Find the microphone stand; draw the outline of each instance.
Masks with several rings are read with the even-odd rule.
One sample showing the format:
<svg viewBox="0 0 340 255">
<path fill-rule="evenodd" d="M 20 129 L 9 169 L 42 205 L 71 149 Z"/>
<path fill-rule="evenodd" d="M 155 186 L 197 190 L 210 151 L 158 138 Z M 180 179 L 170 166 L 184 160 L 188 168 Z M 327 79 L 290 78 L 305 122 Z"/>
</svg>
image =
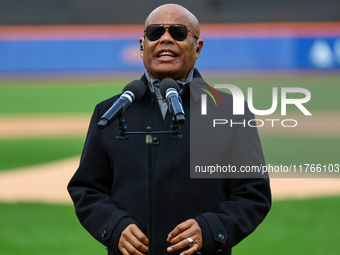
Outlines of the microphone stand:
<svg viewBox="0 0 340 255">
<path fill-rule="evenodd" d="M 152 128 L 148 125 L 145 132 L 127 132 L 127 126 L 125 122 L 124 116 L 121 118 L 119 118 L 118 129 L 118 135 L 115 137 L 120 141 L 125 141 L 129 139 L 128 135 L 145 135 L 146 151 L 146 161 L 147 183 L 147 214 L 148 226 L 147 230 L 148 238 L 148 245 L 149 249 L 148 251 L 148 255 L 154 255 L 154 226 L 153 215 L 154 211 L 153 196 L 153 175 L 152 156 L 152 152 L 153 134 L 172 134 L 171 139 L 177 140 L 181 139 L 182 135 L 180 133 L 180 126 L 174 117 L 172 119 L 171 131 L 152 131 Z"/>
</svg>

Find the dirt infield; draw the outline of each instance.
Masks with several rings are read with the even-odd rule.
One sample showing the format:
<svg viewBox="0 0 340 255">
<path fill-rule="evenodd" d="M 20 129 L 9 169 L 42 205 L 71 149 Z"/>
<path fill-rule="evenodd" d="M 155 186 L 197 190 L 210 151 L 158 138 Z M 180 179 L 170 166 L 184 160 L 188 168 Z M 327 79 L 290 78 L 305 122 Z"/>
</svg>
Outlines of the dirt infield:
<svg viewBox="0 0 340 255">
<path fill-rule="evenodd" d="M 60 115 L 56 114 L 47 116 L 41 115 L 20 115 L 0 116 L 0 139 L 7 138 L 30 137 L 72 136 L 76 135 L 85 136 L 91 116 L 88 114 L 74 114 Z M 339 137 L 340 135 L 340 112 L 316 112 L 311 116 L 298 115 L 280 116 L 257 116 L 258 121 L 257 124 L 260 134 L 275 134 L 298 135 L 309 135 Z M 287 119 L 292 119 L 297 121 L 297 127 L 285 127 L 282 125 L 290 126 L 296 123 L 292 121 L 281 122 Z M 249 125 L 256 125 L 253 122 Z"/>
<path fill-rule="evenodd" d="M 66 189 L 68 181 L 69 181 L 78 165 L 79 159 L 78 157 L 75 158 L 70 158 L 55 162 L 11 170 L 11 171 L 0 172 L 0 201 L 11 202 L 17 202 L 28 201 L 33 202 L 56 203 L 67 204 L 72 203 Z"/>
<path fill-rule="evenodd" d="M 0 201 L 11 202 L 18 202 L 23 201 L 53 203 L 69 204 L 72 203 L 66 190 L 67 184 L 77 167 L 79 162 L 79 157 L 66 159 L 56 162 L 6 171 L 0 172 Z M 0 119 L 0 139 L 5 139 L 27 137 L 81 136 L 85 137 L 91 115 L 84 114 L 82 115 L 70 115 L 62 115 L 44 116 L 40 115 L 28 116 L 22 116 L 18 115 L 12 116 L 2 116 Z M 274 200 L 283 199 L 290 199 L 314 197 L 340 195 L 340 178 L 336 179 L 294 178 L 272 178 L 271 183 L 272 191 Z M 275 128 L 271 127 L 271 122 L 267 122 L 264 126 L 259 128 L 259 133 L 273 134 L 302 135 L 328 137 L 340 137 L 340 112 L 326 113 L 313 113 L 313 117 L 289 116 L 284 119 L 295 119 L 299 122 L 297 127 L 291 128 L 286 128 L 279 125 L 281 121 L 275 122 Z M 270 117 L 273 119 L 283 119 L 280 115 L 278 118 Z"/>
<path fill-rule="evenodd" d="M 87 114 L 72 114 L 62 115 L 54 114 L 46 116 L 44 115 L 18 115 L 0 116 L 0 139 L 8 138 L 35 137 L 45 137 L 66 136 L 70 136 L 79 135 L 85 137 L 90 120 L 91 115 Z"/>
<path fill-rule="evenodd" d="M 0 173 L 0 201 L 9 202 L 20 202 L 24 201 L 49 203 L 68 204 L 72 203 L 66 190 L 67 184 L 70 179 L 77 168 L 79 161 L 79 157 L 66 159 L 56 162 L 18 169 Z M 310 178 L 272 178 L 271 181 L 273 200 L 286 199 L 296 199 L 316 197 L 340 195 L 340 178 L 329 179 L 329 178 L 320 179 Z"/>
</svg>

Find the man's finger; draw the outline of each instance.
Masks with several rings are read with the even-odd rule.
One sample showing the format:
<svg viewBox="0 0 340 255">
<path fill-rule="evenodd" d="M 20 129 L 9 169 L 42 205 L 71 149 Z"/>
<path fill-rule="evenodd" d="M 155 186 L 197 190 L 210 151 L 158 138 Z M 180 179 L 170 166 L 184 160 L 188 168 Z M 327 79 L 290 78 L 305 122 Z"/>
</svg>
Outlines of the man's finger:
<svg viewBox="0 0 340 255">
<path fill-rule="evenodd" d="M 185 231 L 179 234 L 175 237 L 173 237 L 170 241 L 171 244 L 176 244 L 182 241 L 183 240 L 185 240 L 188 247 L 189 244 L 190 246 L 190 244 L 187 238 L 189 237 L 194 239 L 195 235 L 195 231 L 191 228 L 190 228 Z"/>
<path fill-rule="evenodd" d="M 188 240 L 186 239 L 184 240 L 183 240 L 167 248 L 167 251 L 171 253 L 171 252 L 183 249 L 189 246 L 188 244 Z"/>
<path fill-rule="evenodd" d="M 122 247 L 123 248 L 120 248 L 121 253 L 124 255 L 129 255 L 129 253 L 126 249 Z"/>
<path fill-rule="evenodd" d="M 197 245 L 193 245 L 193 246 L 189 248 L 189 249 L 182 252 L 181 253 L 180 255 L 190 255 L 195 253 L 195 251 L 196 253 L 198 249 Z"/>
<path fill-rule="evenodd" d="M 127 250 L 131 251 L 130 252 L 130 253 L 135 249 L 144 253 L 146 253 L 148 251 L 148 247 L 132 233 L 127 239 L 128 246 L 131 248 Z"/>
<path fill-rule="evenodd" d="M 147 247 L 148 245 L 148 239 L 142 231 L 137 227 L 135 229 L 134 227 L 131 231 L 133 235 Z"/>
<path fill-rule="evenodd" d="M 168 237 L 168 240 L 172 245 L 166 250 L 170 253 L 179 250 L 187 248 L 188 249 L 182 253 L 185 254 L 192 254 L 197 251 L 201 249 L 203 244 L 202 235 L 201 229 L 199 225 L 194 219 L 190 219 L 180 224 L 172 231 L 170 233 Z"/>
<path fill-rule="evenodd" d="M 141 255 L 148 252 L 148 240 L 144 234 L 135 224 L 132 224 L 130 225 L 124 229 L 119 240 L 118 249 L 123 253 L 124 249 L 128 254 L 132 254 Z"/>
<path fill-rule="evenodd" d="M 197 238 L 201 238 L 201 230 L 198 224 L 195 220 L 191 219 L 185 222 L 184 222 L 183 226 L 180 226 L 180 224 L 178 230 L 184 230 L 184 231 L 179 233 L 175 236 L 173 236 L 170 238 L 168 238 L 168 242 L 175 244 L 183 240 L 183 239 L 187 239 L 189 237 L 196 241 Z M 187 228 L 186 230 L 183 229 Z"/>
<path fill-rule="evenodd" d="M 188 220 L 176 226 L 175 229 L 170 232 L 168 236 L 168 242 L 170 242 L 172 238 L 176 237 L 179 234 L 183 232 L 189 228 L 190 228 L 193 223 L 191 218 L 190 220 Z"/>
<path fill-rule="evenodd" d="M 134 247 L 132 243 L 128 242 L 126 242 L 124 243 L 124 247 L 128 252 L 128 254 L 141 255 L 145 254 L 143 253 Z"/>
</svg>

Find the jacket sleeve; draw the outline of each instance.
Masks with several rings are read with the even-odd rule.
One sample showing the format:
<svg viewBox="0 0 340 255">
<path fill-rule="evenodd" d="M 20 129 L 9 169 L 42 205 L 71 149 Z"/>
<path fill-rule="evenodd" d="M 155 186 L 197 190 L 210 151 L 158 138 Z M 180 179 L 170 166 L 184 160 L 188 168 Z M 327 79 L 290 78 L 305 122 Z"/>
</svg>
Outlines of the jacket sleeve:
<svg viewBox="0 0 340 255">
<path fill-rule="evenodd" d="M 97 104 L 91 120 L 87 136 L 81 158 L 79 167 L 70 181 L 68 185 L 68 190 L 74 204 L 77 217 L 86 230 L 96 239 L 104 245 L 115 254 L 119 254 L 118 247 L 118 243 L 121 233 L 128 225 L 133 223 L 139 225 L 127 212 L 120 210 L 110 197 L 110 193 L 112 185 L 113 179 L 111 171 L 110 161 L 101 144 L 100 137 L 100 133 L 97 124 L 99 117 L 99 108 Z"/>
<path fill-rule="evenodd" d="M 215 211 L 200 214 L 195 219 L 199 224 L 201 228 L 203 237 L 203 243 L 202 254 L 210 254 L 227 250 L 234 246 L 255 230 L 257 226 L 261 223 L 269 211 L 271 206 L 271 195 L 268 175 L 260 173 L 254 178 L 245 178 L 235 178 L 225 179 L 226 185 L 226 193 L 229 197 L 224 201 L 220 203 Z M 232 151 L 228 160 L 231 166 L 236 166 L 238 170 L 242 166 L 256 166 L 265 165 L 265 162 L 258 134 L 257 129 L 246 125 L 245 127 L 241 126 L 238 127 L 232 145 Z M 249 119 L 254 119 L 254 115 L 247 110 L 247 114 L 241 118 L 246 120 L 246 124 Z"/>
</svg>

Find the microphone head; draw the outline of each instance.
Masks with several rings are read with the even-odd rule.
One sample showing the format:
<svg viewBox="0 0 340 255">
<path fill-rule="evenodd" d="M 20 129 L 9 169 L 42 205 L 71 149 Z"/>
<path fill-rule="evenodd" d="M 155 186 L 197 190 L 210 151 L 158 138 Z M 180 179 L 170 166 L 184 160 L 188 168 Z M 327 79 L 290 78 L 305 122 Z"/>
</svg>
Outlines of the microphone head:
<svg viewBox="0 0 340 255">
<path fill-rule="evenodd" d="M 160 83 L 160 91 L 163 98 L 166 98 L 166 91 L 171 88 L 177 89 L 176 90 L 178 94 L 180 92 L 180 88 L 176 81 L 174 79 L 170 78 L 164 78 Z"/>
<path fill-rule="evenodd" d="M 129 91 L 133 93 L 134 97 L 134 102 L 138 101 L 142 98 L 146 91 L 146 89 L 145 85 L 142 81 L 138 80 L 133 80 L 133 81 L 126 85 L 123 90 L 123 93 L 127 91 Z"/>
</svg>

